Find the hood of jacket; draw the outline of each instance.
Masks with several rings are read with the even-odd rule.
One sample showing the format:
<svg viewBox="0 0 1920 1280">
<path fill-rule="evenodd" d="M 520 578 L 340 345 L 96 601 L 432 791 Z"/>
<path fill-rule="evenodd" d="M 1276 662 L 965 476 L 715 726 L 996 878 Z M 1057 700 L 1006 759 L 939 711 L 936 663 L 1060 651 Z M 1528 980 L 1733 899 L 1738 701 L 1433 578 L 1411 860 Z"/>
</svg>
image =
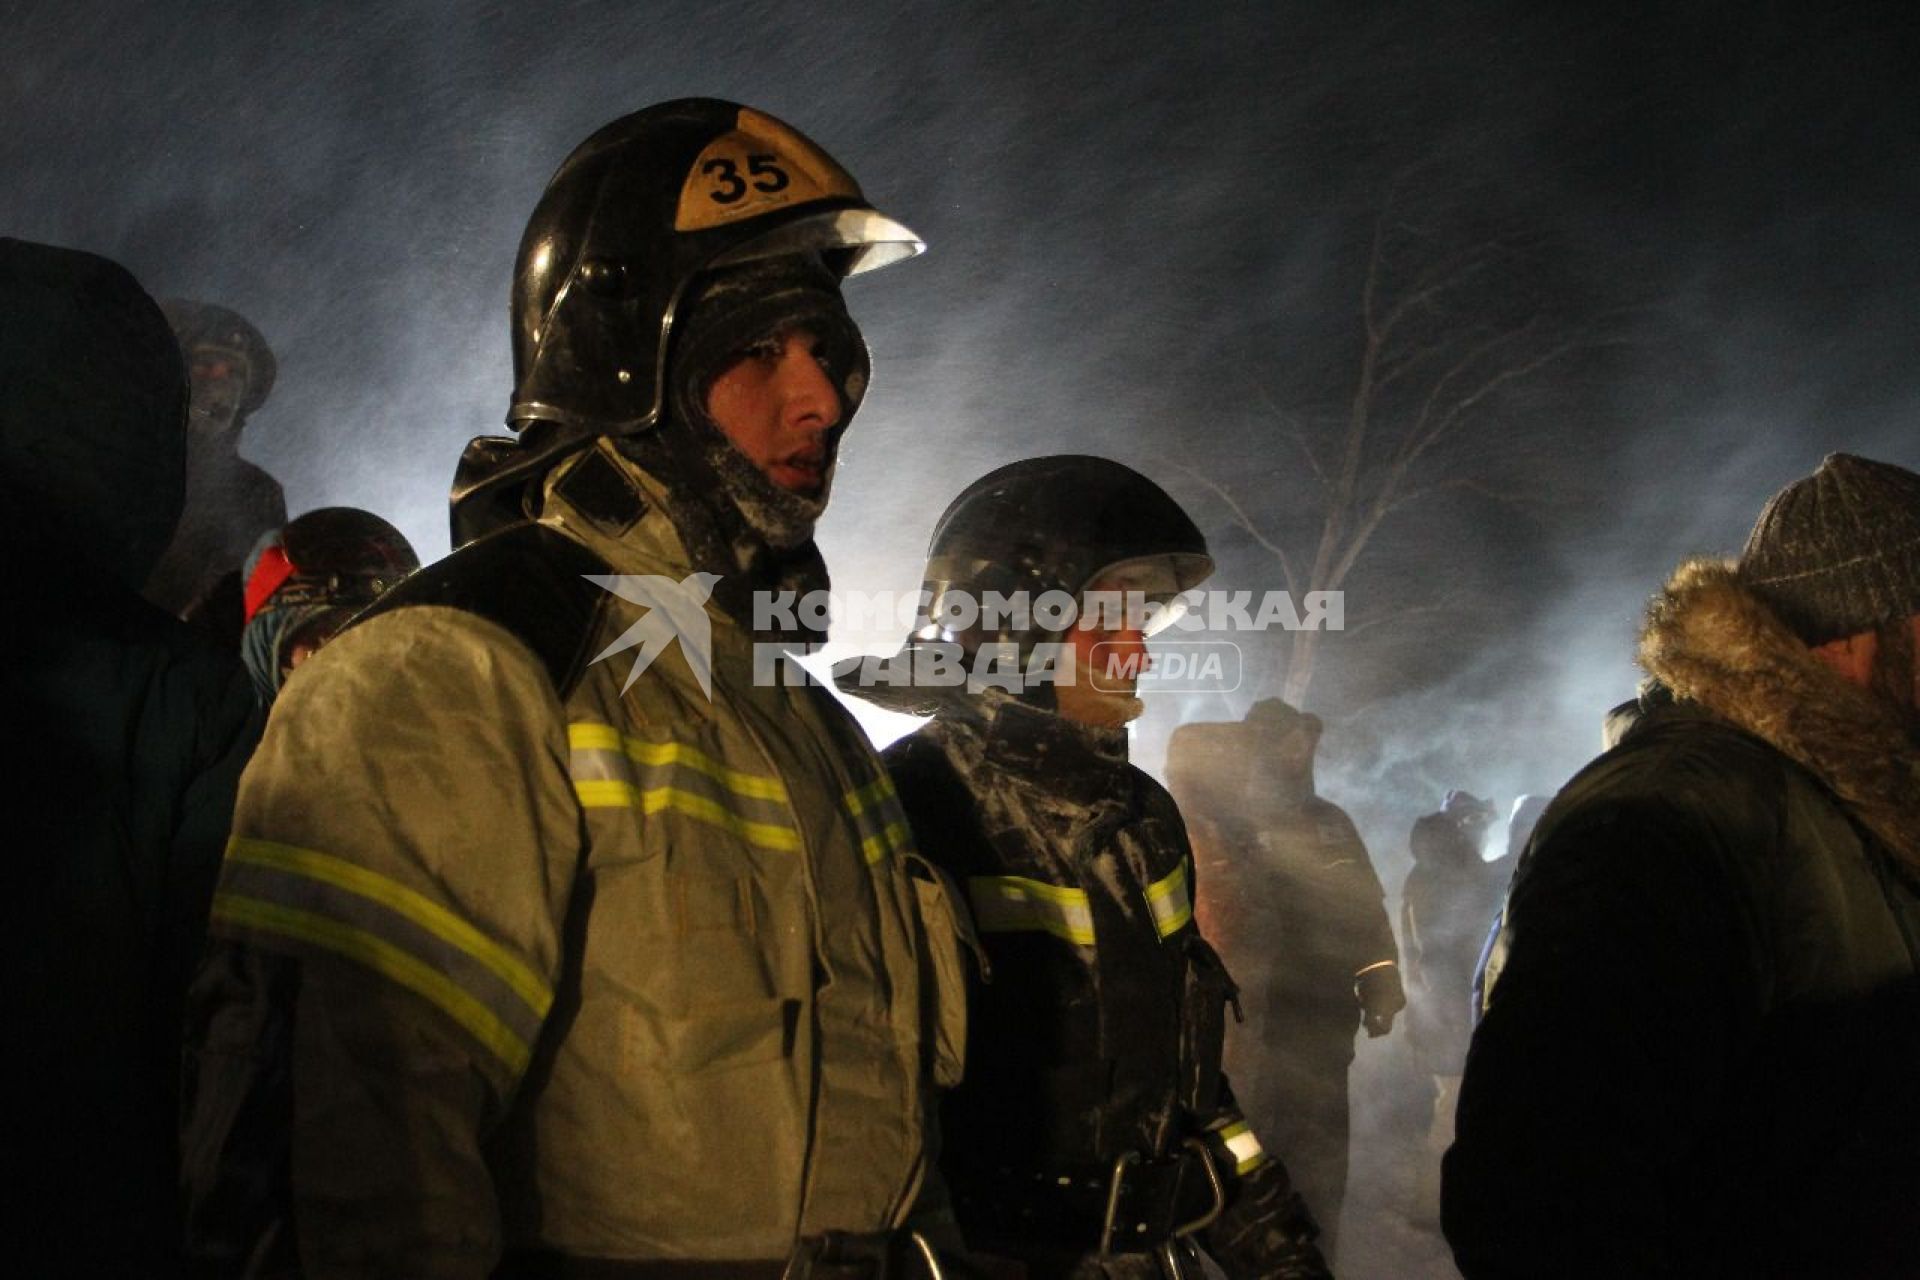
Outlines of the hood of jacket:
<svg viewBox="0 0 1920 1280">
<path fill-rule="evenodd" d="M 160 308 L 123 267 L 93 254 L 0 238 L 0 505 L 12 527 L 10 555 L 16 565 L 67 579 L 82 571 L 107 574 L 137 591 L 173 536 L 184 503 L 187 383 L 183 359 Z"/>
<path fill-rule="evenodd" d="M 1911 871 L 1920 873 L 1920 750 L 1900 716 L 1875 695 L 1844 680 L 1820 662 L 1764 603 L 1739 581 L 1732 561 L 1702 558 L 1682 564 L 1653 604 L 1638 647 L 1641 665 L 1677 697 L 1692 702 L 1771 745 L 1820 779 L 1860 825 L 1870 832 Z"/>
</svg>

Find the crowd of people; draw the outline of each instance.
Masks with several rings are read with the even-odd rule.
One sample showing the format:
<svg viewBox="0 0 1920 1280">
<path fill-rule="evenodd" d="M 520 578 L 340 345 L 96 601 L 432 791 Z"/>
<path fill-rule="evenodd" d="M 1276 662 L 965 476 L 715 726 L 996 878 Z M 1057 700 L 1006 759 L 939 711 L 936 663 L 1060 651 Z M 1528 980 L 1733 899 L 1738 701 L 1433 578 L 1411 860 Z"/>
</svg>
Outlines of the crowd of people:
<svg viewBox="0 0 1920 1280">
<path fill-rule="evenodd" d="M 122 267 L 79 251 L 0 239 L 0 471 L 15 529 L 4 698 L 24 741 L 6 775 L 16 832 L 6 988 L 14 1036 L 0 1149 L 13 1273 L 44 1276 L 845 1278 L 1329 1277 L 1346 1182 L 1355 1037 L 1403 1030 L 1432 1093 L 1433 1198 L 1466 1277 L 1920 1275 L 1920 829 L 1920 476 L 1840 454 L 1769 502 L 1738 561 L 1689 561 L 1658 600 L 1640 646 L 1650 685 L 1611 721 L 1617 743 L 1556 796 L 1495 805 L 1459 790 L 1413 828 L 1397 938 L 1380 878 L 1349 815 L 1315 789 L 1321 718 L 1271 698 L 1237 721 L 1185 724 L 1170 741 L 1165 789 L 1127 761 L 1127 737 L 1150 620 L 1129 610 L 965 615 L 948 604 L 997 592 L 1169 602 L 1214 571 L 1201 530 L 1151 477 L 1100 456 L 1030 457 L 966 485 L 936 523 L 904 669 L 944 649 L 1045 679 L 877 684 L 841 670 L 847 693 L 928 718 L 883 755 L 817 681 L 769 678 L 765 651 L 806 652 L 820 631 L 756 602 L 826 584 L 814 533 L 871 366 L 842 285 L 922 248 L 831 156 L 783 121 L 740 104 L 688 98 L 614 120 L 568 155 L 535 207 L 514 264 L 512 436 L 473 440 L 454 471 L 451 556 L 429 566 L 375 513 L 330 506 L 288 520 L 280 487 L 236 448 L 276 376 L 266 338 L 225 307 L 153 300 Z"/>
</svg>

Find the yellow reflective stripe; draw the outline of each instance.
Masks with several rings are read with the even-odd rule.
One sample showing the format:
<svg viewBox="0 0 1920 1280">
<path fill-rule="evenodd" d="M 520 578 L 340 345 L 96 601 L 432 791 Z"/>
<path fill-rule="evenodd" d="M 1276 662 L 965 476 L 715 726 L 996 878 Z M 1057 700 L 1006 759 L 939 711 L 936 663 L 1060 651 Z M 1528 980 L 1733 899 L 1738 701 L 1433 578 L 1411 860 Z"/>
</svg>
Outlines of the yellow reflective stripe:
<svg viewBox="0 0 1920 1280">
<path fill-rule="evenodd" d="M 723 829 L 755 845 L 783 852 L 797 852 L 802 848 L 799 833 L 792 828 L 744 819 L 709 798 L 672 787 L 641 788 L 623 780 L 581 780 L 574 783 L 577 797 L 585 808 L 637 808 L 649 816 L 670 809 Z"/>
<path fill-rule="evenodd" d="M 576 780 L 573 784 L 576 795 L 584 808 L 626 808 L 639 807 L 639 789 L 633 784 L 621 779 Z"/>
<path fill-rule="evenodd" d="M 786 788 L 777 777 L 748 773 L 722 764 L 688 744 L 676 742 L 652 742 L 623 735 L 611 726 L 593 722 L 573 722 L 568 727 L 570 749 L 577 751 L 608 751 L 621 753 L 639 763 L 655 767 L 678 766 L 694 770 L 718 782 L 729 790 L 746 797 L 785 804 L 789 800 Z"/>
<path fill-rule="evenodd" d="M 568 725 L 569 747 L 574 750 L 591 750 L 621 752 L 622 748 L 621 734 L 611 726 L 594 722 L 573 722 Z"/>
<path fill-rule="evenodd" d="M 1172 873 L 1148 886 L 1145 893 L 1159 936 L 1165 938 L 1176 932 L 1190 921 L 1193 913 L 1185 863 L 1183 861 Z"/>
<path fill-rule="evenodd" d="M 677 765 L 695 770 L 719 782 L 729 790 L 746 797 L 784 803 L 789 799 L 786 789 L 777 778 L 746 773 L 721 764 L 684 743 L 654 743 L 628 738 L 624 745 L 627 754 L 637 762 L 652 766 Z"/>
<path fill-rule="evenodd" d="M 230 840 L 226 856 L 232 861 L 268 867 L 331 885 L 382 905 L 481 964 L 523 1000 L 539 1017 L 544 1018 L 553 1001 L 552 989 L 517 957 L 449 909 L 404 885 L 334 855 L 258 839 L 236 837 Z"/>
<path fill-rule="evenodd" d="M 895 791 L 889 777 L 883 774 L 870 783 L 847 795 L 846 802 L 849 809 L 856 817 L 861 816 L 870 807 L 882 798 L 895 796 Z"/>
<path fill-rule="evenodd" d="M 1267 1157 L 1262 1146 L 1245 1121 L 1237 1121 L 1216 1131 L 1229 1152 L 1236 1160 L 1236 1175 L 1243 1175 L 1265 1162 Z"/>
<path fill-rule="evenodd" d="M 852 819 L 868 864 L 877 864 L 891 853 L 906 855 L 914 852 L 911 829 L 890 777 L 882 772 L 866 784 L 844 795 L 843 803 Z"/>
<path fill-rule="evenodd" d="M 969 896 L 975 908 L 976 928 L 981 932 L 1045 931 L 1077 945 L 1092 945 L 1096 939 L 1089 899 L 1085 891 L 1014 876 L 969 877 Z"/>
<path fill-rule="evenodd" d="M 280 935 L 326 949 L 362 965 L 419 994 L 443 1010 L 504 1062 L 516 1077 L 524 1071 L 531 1056 L 528 1044 L 484 1005 L 438 971 L 390 943 L 354 927 L 318 914 L 224 892 L 214 897 L 212 913 L 216 919 Z"/>
<path fill-rule="evenodd" d="M 889 823 L 883 831 L 867 837 L 862 842 L 863 853 L 869 865 L 878 863 L 890 853 L 907 849 L 911 831 L 905 822 Z"/>
</svg>

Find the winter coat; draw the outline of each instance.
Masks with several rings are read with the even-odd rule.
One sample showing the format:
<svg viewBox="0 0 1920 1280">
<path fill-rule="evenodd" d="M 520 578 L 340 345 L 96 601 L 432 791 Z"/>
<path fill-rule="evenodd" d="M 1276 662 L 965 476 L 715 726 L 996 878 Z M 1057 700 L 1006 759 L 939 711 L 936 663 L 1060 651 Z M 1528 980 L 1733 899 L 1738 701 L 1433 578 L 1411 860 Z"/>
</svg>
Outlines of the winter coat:
<svg viewBox="0 0 1920 1280">
<path fill-rule="evenodd" d="M 173 1275 L 178 1265 L 175 1134 L 181 1002 L 201 938 L 238 778 L 258 728 L 243 672 L 134 592 L 166 540 L 179 504 L 185 384 L 179 353 L 157 307 L 121 268 L 92 256 L 0 239 L 0 509 L 7 511 L 9 563 L 0 570 L 0 705 L 10 741 L 1 789 L 7 820 L 6 921 L 0 951 L 7 1029 L 0 1115 L 0 1255 L 13 1275 Z"/>
<path fill-rule="evenodd" d="M 1472 1044 L 1444 1179 L 1444 1226 L 1464 1276 L 1914 1276 L 1920 1263 L 1920 989 L 1916 982 L 1920 905 L 1920 752 L 1886 708 L 1829 672 L 1720 564 L 1684 566 L 1667 589 L 1642 640 L 1642 661 L 1677 700 L 1650 708 L 1618 745 L 1572 780 L 1545 813 L 1508 898 L 1505 959 Z"/>
<path fill-rule="evenodd" d="M 710 627 L 711 697 L 701 687 L 697 636 L 686 628 L 629 681 L 635 649 L 601 660 L 644 612 L 587 576 L 642 575 L 699 583 L 660 485 L 604 442 L 550 477 L 541 523 L 497 532 L 410 579 L 288 679 L 244 786 L 214 916 L 226 947 L 197 987 L 196 1148 L 206 1159 L 188 1175 L 201 1252 L 226 1264 L 276 1231 L 293 1236 L 307 1276 L 487 1277 L 506 1251 L 509 1275 L 541 1258 L 771 1260 L 784 1258 L 800 1235 L 888 1230 L 906 1219 L 928 1176 L 932 1084 L 957 1079 L 965 1002 L 950 903 L 916 856 L 889 783 L 859 729 L 822 689 L 756 683 L 752 638 L 713 602 L 691 612 Z M 253 1210 L 236 1238 L 228 1198 L 277 1181 L 290 1187 L 291 1224 Z M 639 489 L 639 523 L 615 533 L 581 507 L 615 486 Z M 224 1054 L 233 1043 L 286 1046 L 290 1068 L 259 1061 L 236 1082 Z M 290 1151 L 272 1152 L 274 1111 L 292 1117 Z"/>
<path fill-rule="evenodd" d="M 968 1242 L 989 1252 L 1066 1264 L 1061 1256 L 1096 1248 L 1115 1160 L 1139 1158 L 1123 1185 L 1121 1248 L 1141 1249 L 1207 1211 L 1212 1198 L 1196 1158 L 1182 1158 L 1187 1139 L 1201 1143 L 1225 1180 L 1230 1208 L 1203 1239 L 1231 1276 L 1323 1274 L 1317 1252 L 1299 1236 L 1312 1231 L 1281 1165 L 1263 1152 L 1232 1100 L 1219 1066 L 1231 981 L 1192 921 L 1192 859 L 1181 818 L 1168 793 L 1125 760 L 1125 733 L 1092 729 L 994 694 L 944 712 L 884 755 L 922 848 L 939 867 L 964 886 L 987 961 L 987 981 L 974 985 L 965 1078 L 943 1104 L 943 1165 Z"/>
</svg>

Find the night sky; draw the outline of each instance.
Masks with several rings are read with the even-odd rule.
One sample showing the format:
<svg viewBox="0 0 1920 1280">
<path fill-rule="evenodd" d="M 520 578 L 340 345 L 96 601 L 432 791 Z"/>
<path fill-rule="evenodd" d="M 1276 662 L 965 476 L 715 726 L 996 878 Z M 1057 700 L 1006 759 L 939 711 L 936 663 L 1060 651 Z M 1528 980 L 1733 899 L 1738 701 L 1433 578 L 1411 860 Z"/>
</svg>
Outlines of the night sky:
<svg viewBox="0 0 1920 1280">
<path fill-rule="evenodd" d="M 1437 464 L 1462 484 L 1395 514 L 1348 584 L 1348 616 L 1410 614 L 1326 643 L 1306 704 L 1329 719 L 1322 790 L 1354 811 L 1391 888 L 1404 873 L 1406 824 L 1454 785 L 1499 797 L 1553 788 L 1597 747 L 1601 712 L 1632 692 L 1631 638 L 1644 600 L 1684 554 L 1735 551 L 1767 494 L 1839 448 L 1919 468 L 1920 136 L 1905 9 L 1865 5 L 1169 5 L 214 3 L 0 4 L 0 233 L 90 249 L 124 261 L 154 293 L 217 300 L 252 318 L 277 350 L 280 381 L 243 447 L 284 482 L 291 512 L 346 502 L 387 514 L 432 558 L 446 551 L 444 489 L 465 440 L 500 430 L 511 385 L 505 308 L 515 245 L 546 179 L 572 146 L 605 121 L 662 98 L 701 94 L 747 101 L 797 124 L 851 169 L 876 205 L 922 233 L 930 252 L 847 288 L 874 354 L 875 387 L 848 437 L 822 542 L 839 587 L 910 591 L 934 516 L 967 480 L 1022 455 L 1104 453 L 1149 471 L 1186 502 L 1215 544 L 1222 586 L 1276 587 L 1275 565 L 1231 523 L 1210 478 L 1282 534 L 1306 527 L 1313 482 L 1282 422 L 1333 423 L 1351 386 L 1367 249 L 1389 191 L 1433 251 L 1496 233 L 1527 246 L 1467 307 L 1536 310 L 1599 342 L 1520 385 Z M 1260 689 L 1257 658 L 1248 685 L 1222 698 L 1165 700 L 1140 727 L 1139 757 L 1151 766 L 1179 720 L 1237 715 Z"/>
</svg>

